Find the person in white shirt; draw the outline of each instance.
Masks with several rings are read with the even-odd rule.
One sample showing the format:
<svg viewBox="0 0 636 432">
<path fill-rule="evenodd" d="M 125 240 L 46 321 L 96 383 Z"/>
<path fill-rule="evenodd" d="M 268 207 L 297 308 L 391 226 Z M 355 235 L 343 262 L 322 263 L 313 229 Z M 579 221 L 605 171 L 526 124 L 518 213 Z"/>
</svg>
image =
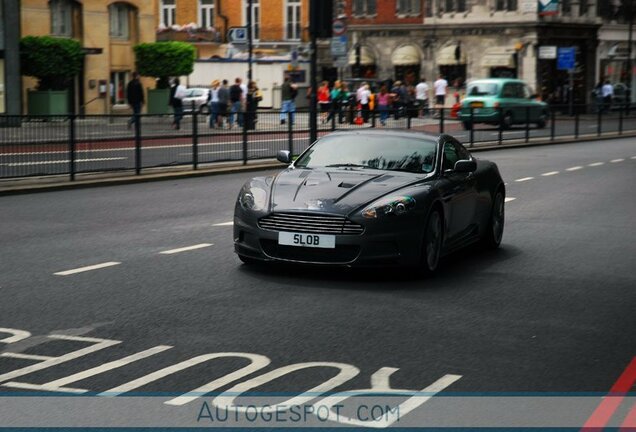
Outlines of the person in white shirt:
<svg viewBox="0 0 636 432">
<path fill-rule="evenodd" d="M 175 78 L 173 81 L 173 85 L 170 91 L 169 105 L 172 106 L 174 115 L 173 120 L 173 128 L 180 129 L 180 123 L 183 117 L 183 104 L 182 99 L 186 97 L 186 90 L 185 86 L 181 85 L 179 79 Z"/>
<path fill-rule="evenodd" d="M 429 86 L 426 82 L 426 78 L 422 78 L 422 80 L 417 84 L 415 89 L 416 95 L 416 100 L 421 111 L 422 116 L 427 116 L 429 109 L 429 93 L 430 89 Z"/>
<path fill-rule="evenodd" d="M 438 78 L 434 83 L 435 99 L 436 97 L 435 104 L 435 108 L 438 109 L 444 108 L 445 104 L 445 99 L 447 92 L 448 83 L 446 79 L 440 74 Z"/>
<path fill-rule="evenodd" d="M 609 80 L 606 80 L 601 90 L 603 99 L 604 107 L 604 111 L 607 112 L 610 110 L 614 94 L 614 90 L 612 85 Z"/>
<path fill-rule="evenodd" d="M 370 110 L 369 112 L 370 104 L 370 100 L 371 94 L 370 89 L 368 84 L 364 83 L 358 91 L 358 102 L 360 103 L 362 112 L 362 116 L 364 123 L 368 122 L 369 118 Z"/>
</svg>

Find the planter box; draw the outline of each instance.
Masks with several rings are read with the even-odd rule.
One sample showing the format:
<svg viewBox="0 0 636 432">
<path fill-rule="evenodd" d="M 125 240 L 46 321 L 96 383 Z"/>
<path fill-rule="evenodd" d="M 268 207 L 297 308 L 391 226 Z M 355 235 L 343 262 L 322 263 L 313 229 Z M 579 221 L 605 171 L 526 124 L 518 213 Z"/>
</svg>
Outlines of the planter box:
<svg viewBox="0 0 636 432">
<path fill-rule="evenodd" d="M 69 95 L 67 90 L 59 91 L 55 91 L 51 90 L 47 91 L 37 91 L 29 90 L 27 94 L 27 114 L 33 116 L 44 115 L 69 115 Z"/>
<path fill-rule="evenodd" d="M 146 105 L 148 114 L 168 114 L 172 113 L 172 108 L 168 105 L 169 99 L 170 89 L 147 89 L 147 101 Z"/>
</svg>

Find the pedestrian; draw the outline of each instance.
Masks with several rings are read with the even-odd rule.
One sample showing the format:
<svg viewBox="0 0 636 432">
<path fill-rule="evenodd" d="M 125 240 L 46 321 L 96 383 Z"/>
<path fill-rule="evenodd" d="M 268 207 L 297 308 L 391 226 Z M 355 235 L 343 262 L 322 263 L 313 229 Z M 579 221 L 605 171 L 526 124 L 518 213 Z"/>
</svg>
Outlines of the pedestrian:
<svg viewBox="0 0 636 432">
<path fill-rule="evenodd" d="M 281 101 L 280 124 L 285 125 L 288 117 L 291 125 L 294 125 L 294 114 L 296 109 L 294 101 L 298 91 L 297 86 L 292 80 L 291 76 L 286 73 L 284 77 L 284 81 L 281 87 Z"/>
<path fill-rule="evenodd" d="M 436 113 L 435 117 L 439 117 L 445 105 L 446 93 L 447 95 L 448 82 L 441 73 L 433 84 L 434 88 L 435 96 L 435 105 Z"/>
<path fill-rule="evenodd" d="M 329 87 L 327 81 L 322 81 L 321 85 L 318 89 L 317 95 L 318 103 L 320 110 L 320 115 L 321 123 L 325 123 L 329 113 L 331 104 L 330 97 L 330 92 Z"/>
<path fill-rule="evenodd" d="M 218 119 L 218 127 L 223 128 L 223 122 L 229 123 L 227 119 L 229 102 L 229 94 L 228 83 L 227 79 L 223 79 L 219 88 L 218 93 L 218 100 L 219 98 L 218 107 L 219 116 Z"/>
<path fill-rule="evenodd" d="M 128 121 L 128 128 L 130 129 L 132 124 L 138 122 L 139 116 L 141 112 L 141 106 L 145 103 L 144 96 L 143 88 L 140 82 L 139 78 L 139 74 L 135 71 L 132 75 L 132 80 L 128 83 L 127 88 L 127 101 L 133 112 L 132 117 Z"/>
<path fill-rule="evenodd" d="M 358 98 L 359 96 L 358 102 L 360 105 L 362 117 L 364 123 L 368 123 L 370 111 L 370 105 L 371 93 L 369 84 L 363 83 L 361 89 L 358 93 Z"/>
<path fill-rule="evenodd" d="M 218 126 L 219 116 L 219 99 L 220 81 L 216 78 L 211 85 L 212 87 L 210 91 L 210 99 L 209 106 L 210 110 L 209 127 L 214 128 Z"/>
<path fill-rule="evenodd" d="M 246 105 L 245 123 L 246 129 L 251 130 L 255 129 L 256 125 L 256 114 L 258 106 L 259 101 L 259 91 L 257 86 L 254 81 L 250 81 L 247 88 Z"/>
<path fill-rule="evenodd" d="M 426 117 L 429 112 L 429 95 L 430 89 L 425 77 L 423 77 L 420 82 L 416 86 L 416 98 L 422 117 Z"/>
<path fill-rule="evenodd" d="M 597 113 L 602 112 L 603 108 L 603 97 L 602 92 L 603 82 L 604 81 L 600 80 L 599 81 L 594 88 L 592 92 L 592 95 L 595 102 L 596 107 L 596 111 Z"/>
<path fill-rule="evenodd" d="M 229 126 L 230 130 L 233 127 L 235 116 L 239 127 L 243 127 L 243 90 L 241 86 L 242 80 L 237 77 L 234 84 L 229 88 L 230 111 L 229 122 Z"/>
<path fill-rule="evenodd" d="M 385 126 L 389 115 L 390 106 L 391 102 L 391 95 L 388 91 L 388 88 L 386 84 L 382 84 L 380 91 L 377 95 L 376 99 L 379 112 L 380 112 L 380 122 L 382 126 Z"/>
<path fill-rule="evenodd" d="M 328 123 L 335 116 L 337 112 L 340 117 L 341 113 L 341 107 L 343 94 L 342 93 L 342 84 L 340 80 L 335 81 L 334 86 L 330 93 L 331 105 L 331 109 L 329 114 L 326 120 Z"/>
<path fill-rule="evenodd" d="M 603 112 L 609 112 L 611 108 L 613 96 L 614 96 L 614 92 L 613 87 L 609 79 L 606 79 L 604 84 L 602 87 L 603 106 L 604 104 Z"/>
<path fill-rule="evenodd" d="M 183 104 L 182 100 L 186 94 L 186 88 L 180 84 L 179 78 L 175 78 L 173 81 L 173 84 L 170 90 L 169 104 L 173 110 L 173 121 L 172 125 L 174 129 L 180 129 L 180 123 L 183 117 Z"/>
</svg>

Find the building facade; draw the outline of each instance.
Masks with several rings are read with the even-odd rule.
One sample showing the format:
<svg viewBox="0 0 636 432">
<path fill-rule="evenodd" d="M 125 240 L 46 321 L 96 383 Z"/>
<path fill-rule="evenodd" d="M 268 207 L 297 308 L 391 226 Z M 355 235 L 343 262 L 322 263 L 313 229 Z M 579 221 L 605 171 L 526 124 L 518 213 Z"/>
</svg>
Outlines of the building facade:
<svg viewBox="0 0 636 432">
<path fill-rule="evenodd" d="M 146 0 L 107 1 L 97 0 L 21 0 L 21 35 L 46 35 L 78 39 L 86 53 L 83 70 L 76 79 L 71 94 L 73 111 L 82 114 L 99 114 L 115 112 L 126 108 L 125 86 L 135 69 L 134 44 L 155 41 L 155 17 L 157 12 L 156 5 Z M 26 100 L 26 91 L 35 87 L 36 83 L 32 78 L 23 77 L 23 100 Z M 144 87 L 154 87 L 154 82 L 150 79 L 144 79 Z"/>
<path fill-rule="evenodd" d="M 516 77 L 526 80 L 543 99 L 563 104 L 570 98 L 569 71 L 559 69 L 554 55 L 560 47 L 574 47 L 576 51 L 576 64 L 573 75 L 573 95 L 575 103 L 589 103 L 596 82 L 603 77 L 609 77 L 613 83 L 630 81 L 627 66 L 629 25 L 625 5 L 629 0 L 561 0 L 556 11 L 546 14 L 541 13 L 539 0 L 389 0 L 380 2 L 375 0 L 347 0 L 345 8 L 350 40 L 349 73 L 353 76 L 382 79 L 403 79 L 413 81 L 423 77 L 433 81 L 441 73 L 452 83 L 486 77 Z"/>
</svg>

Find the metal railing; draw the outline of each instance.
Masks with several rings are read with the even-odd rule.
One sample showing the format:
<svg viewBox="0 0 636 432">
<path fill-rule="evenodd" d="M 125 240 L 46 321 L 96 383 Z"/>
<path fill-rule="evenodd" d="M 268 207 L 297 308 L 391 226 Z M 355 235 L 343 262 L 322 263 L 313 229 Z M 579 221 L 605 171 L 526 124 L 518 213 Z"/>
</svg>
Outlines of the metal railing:
<svg viewBox="0 0 636 432">
<path fill-rule="evenodd" d="M 0 116 L 0 178 L 53 175 L 68 175 L 72 181 L 78 173 L 131 170 L 139 174 L 146 168 L 190 165 L 194 170 L 205 164 L 227 161 L 240 161 L 245 164 L 251 160 L 273 158 L 279 150 L 287 150 L 297 155 L 309 146 L 309 114 L 307 110 L 299 110 L 294 113 L 266 110 L 237 113 L 233 116 L 222 116 L 222 126 L 210 125 L 210 116 L 200 114 L 195 110 L 182 116 L 179 129 L 175 129 L 173 115 L 124 115 L 11 116 Z M 575 106 L 574 115 L 568 115 L 568 106 L 552 106 L 538 117 L 535 106 L 519 106 L 512 108 L 499 108 L 484 112 L 482 108 L 471 108 L 458 112 L 447 108 L 422 110 L 413 108 L 362 110 L 345 107 L 331 112 L 318 114 L 318 137 L 335 130 L 357 130 L 365 128 L 386 128 L 409 129 L 436 134 L 447 133 L 455 136 L 469 147 L 541 140 L 552 141 L 568 137 L 574 139 L 586 136 L 598 137 L 636 132 L 636 109 L 621 105 L 608 110 L 587 106 Z"/>
</svg>

